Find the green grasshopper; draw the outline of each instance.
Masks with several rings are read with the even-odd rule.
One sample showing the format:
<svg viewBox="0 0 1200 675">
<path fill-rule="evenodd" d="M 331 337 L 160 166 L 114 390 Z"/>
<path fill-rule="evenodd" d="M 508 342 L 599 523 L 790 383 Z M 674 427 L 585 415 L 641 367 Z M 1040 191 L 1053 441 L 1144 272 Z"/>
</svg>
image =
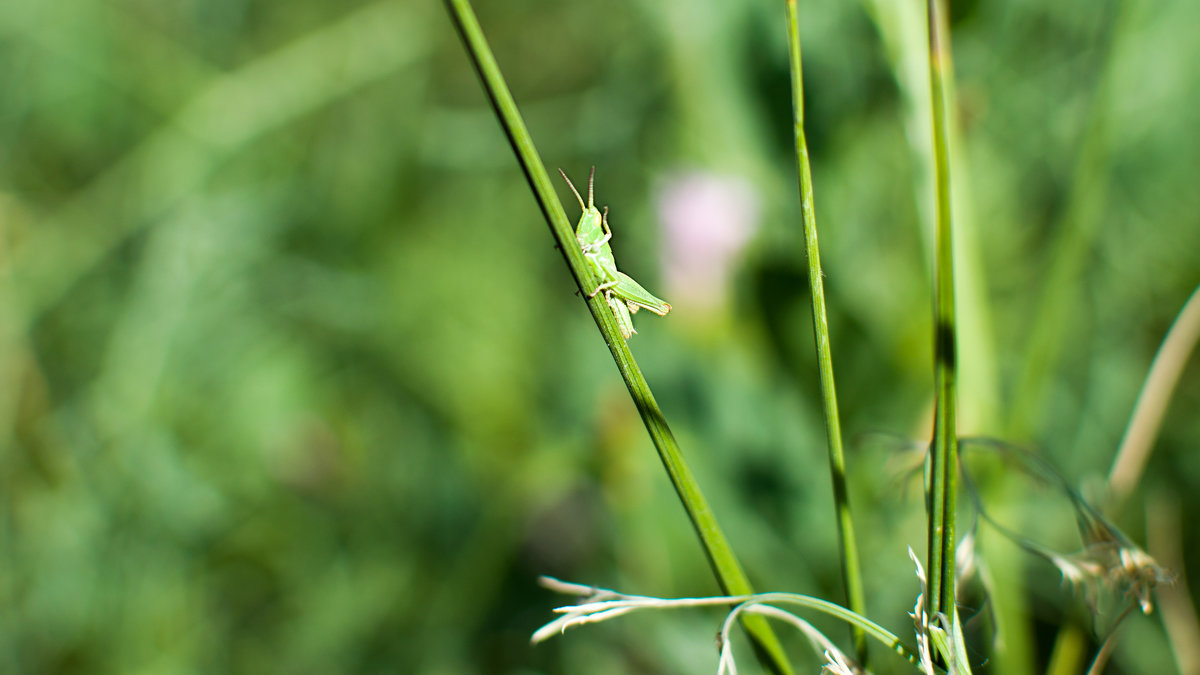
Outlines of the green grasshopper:
<svg viewBox="0 0 1200 675">
<path fill-rule="evenodd" d="M 586 259 L 601 282 L 587 297 L 591 298 L 601 292 L 605 292 L 605 300 L 614 313 L 624 338 L 628 339 L 637 332 L 634 328 L 631 315 L 644 308 L 663 317 L 672 309 L 668 303 L 652 294 L 630 277 L 617 269 L 609 242 L 613 236 L 607 221 L 607 206 L 602 214 L 594 205 L 594 165 L 589 176 L 588 191 L 588 201 L 585 205 L 581 196 L 564 172 L 559 168 L 560 173 L 579 202 L 582 213 L 575 232 L 577 241 Z"/>
</svg>

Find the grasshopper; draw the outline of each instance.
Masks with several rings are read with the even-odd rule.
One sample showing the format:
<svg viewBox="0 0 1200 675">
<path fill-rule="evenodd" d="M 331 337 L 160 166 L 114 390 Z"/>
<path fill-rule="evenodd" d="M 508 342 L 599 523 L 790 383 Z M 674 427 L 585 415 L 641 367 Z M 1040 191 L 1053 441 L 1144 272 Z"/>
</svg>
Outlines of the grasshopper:
<svg viewBox="0 0 1200 675">
<path fill-rule="evenodd" d="M 637 332 L 634 328 L 631 315 L 644 308 L 663 317 L 672 309 L 668 303 L 652 294 L 630 277 L 617 269 L 609 242 L 613 236 L 607 221 L 608 207 L 602 213 L 594 206 L 594 165 L 589 176 L 587 205 L 564 172 L 559 168 L 560 173 L 579 202 L 582 213 L 575 232 L 577 241 L 587 261 L 600 280 L 599 286 L 587 296 L 591 299 L 603 291 L 608 306 L 612 309 L 624 338 L 628 339 Z"/>
</svg>

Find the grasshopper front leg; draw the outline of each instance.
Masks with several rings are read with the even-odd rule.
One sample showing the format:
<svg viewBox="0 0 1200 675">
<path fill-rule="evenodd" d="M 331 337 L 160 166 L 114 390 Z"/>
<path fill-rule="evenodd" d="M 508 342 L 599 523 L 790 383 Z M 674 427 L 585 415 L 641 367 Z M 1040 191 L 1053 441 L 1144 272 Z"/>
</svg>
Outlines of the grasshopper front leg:
<svg viewBox="0 0 1200 675">
<path fill-rule="evenodd" d="M 603 211 L 601 220 L 603 235 L 599 240 L 591 242 L 582 246 L 583 252 L 586 254 L 600 252 L 608 243 L 612 238 L 612 232 L 607 222 L 608 207 L 606 206 Z"/>
</svg>

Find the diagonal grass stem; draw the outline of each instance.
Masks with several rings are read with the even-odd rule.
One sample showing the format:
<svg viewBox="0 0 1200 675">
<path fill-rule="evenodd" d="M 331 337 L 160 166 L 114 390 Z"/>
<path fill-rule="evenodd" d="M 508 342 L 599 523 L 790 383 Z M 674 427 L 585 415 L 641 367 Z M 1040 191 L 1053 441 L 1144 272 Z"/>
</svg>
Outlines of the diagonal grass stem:
<svg viewBox="0 0 1200 675">
<path fill-rule="evenodd" d="M 468 0 L 446 0 L 446 6 L 547 221 L 553 235 L 610 351 L 675 489 L 697 533 L 722 590 L 729 595 L 750 595 L 754 591 L 683 457 L 680 448 L 663 415 L 611 312 L 601 294 L 588 298 L 587 291 L 597 287 L 598 281 L 584 259 L 564 210 L 553 188 L 548 174 L 484 36 Z M 777 636 L 763 617 L 747 615 L 741 622 L 750 637 L 760 658 L 775 673 L 788 675 L 792 672 Z"/>
</svg>

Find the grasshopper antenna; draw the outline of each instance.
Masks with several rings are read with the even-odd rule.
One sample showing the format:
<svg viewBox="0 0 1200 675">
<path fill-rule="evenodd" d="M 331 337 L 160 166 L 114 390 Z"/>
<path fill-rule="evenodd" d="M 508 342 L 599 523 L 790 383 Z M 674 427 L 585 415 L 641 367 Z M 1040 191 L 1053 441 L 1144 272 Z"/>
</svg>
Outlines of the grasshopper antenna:
<svg viewBox="0 0 1200 675">
<path fill-rule="evenodd" d="M 593 202 L 594 190 L 593 191 L 594 182 L 595 166 L 593 165 L 590 172 L 589 177 L 588 191 L 589 191 L 588 208 L 594 208 L 594 200 Z"/>
<path fill-rule="evenodd" d="M 587 210 L 581 196 L 563 170 L 560 167 L 558 170 L 560 174 L 564 179 L 568 185 L 571 191 L 577 199 L 582 210 Z M 589 184 L 589 198 L 591 195 L 590 181 Z"/>
</svg>

